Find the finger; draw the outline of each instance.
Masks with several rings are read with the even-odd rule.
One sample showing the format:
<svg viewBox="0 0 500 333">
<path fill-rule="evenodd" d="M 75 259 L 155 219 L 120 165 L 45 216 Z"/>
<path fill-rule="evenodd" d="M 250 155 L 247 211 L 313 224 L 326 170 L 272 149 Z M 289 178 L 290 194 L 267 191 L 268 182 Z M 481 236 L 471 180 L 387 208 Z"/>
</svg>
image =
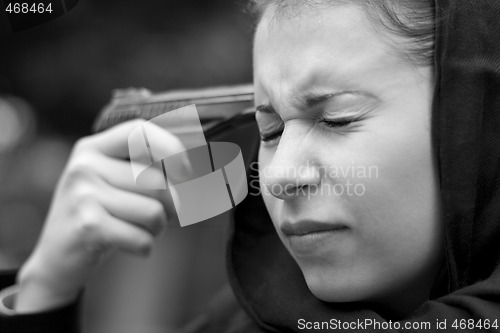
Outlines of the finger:
<svg viewBox="0 0 500 333">
<path fill-rule="evenodd" d="M 141 119 L 135 119 L 120 124 L 100 133 L 90 136 L 86 138 L 86 145 L 98 151 L 107 156 L 119 158 L 128 158 L 129 155 L 128 138 L 134 130 L 140 129 L 141 125 L 145 123 L 145 120 Z"/>
<path fill-rule="evenodd" d="M 153 236 L 148 232 L 142 228 L 122 220 L 108 213 L 105 208 L 101 206 L 101 204 L 94 200 L 87 200 L 80 205 L 79 229 L 78 238 L 89 252 L 104 253 L 108 250 L 114 247 L 133 253 L 141 255 L 145 255 L 149 253 L 153 244 Z"/>
<path fill-rule="evenodd" d="M 168 176 L 177 179 L 188 179 L 192 169 L 191 164 L 188 157 L 186 148 L 177 136 L 151 122 L 147 122 L 142 125 L 141 130 L 134 130 L 134 132 L 129 138 L 129 147 L 131 164 L 134 177 L 138 182 L 146 186 L 150 183 L 148 173 L 153 165 L 158 168 L 163 170 Z M 160 167 L 160 161 L 164 160 L 165 164 Z"/>
<path fill-rule="evenodd" d="M 183 144 L 176 136 L 154 124 L 144 123 L 141 128 L 136 128 L 133 135 L 130 136 L 128 141 L 131 154 L 131 160 L 126 167 L 115 159 L 106 155 L 98 154 L 92 158 L 92 165 L 97 167 L 103 177 L 113 184 L 127 190 L 131 190 L 135 187 L 155 189 L 165 189 L 167 181 L 166 176 L 170 181 L 189 180 L 192 173 L 192 167 L 187 153 Z M 170 158 L 163 164 L 158 162 L 164 158 L 175 155 L 175 158 Z"/>
<path fill-rule="evenodd" d="M 97 151 L 106 156 L 122 159 L 125 158 L 130 158 L 131 162 L 132 172 L 136 181 L 141 174 L 142 180 L 146 185 L 150 183 L 149 174 L 151 167 L 156 163 L 158 169 L 158 163 L 165 158 L 176 155 L 175 159 L 171 159 L 168 163 L 168 169 L 171 177 L 183 179 L 188 179 L 193 170 L 185 147 L 178 137 L 166 130 L 151 122 L 146 122 L 141 119 L 127 122 L 119 125 L 99 134 L 85 138 L 83 146 Z M 145 171 L 148 168 L 147 179 L 144 179 Z"/>
<path fill-rule="evenodd" d="M 151 122 L 143 123 L 143 133 L 145 137 L 148 142 L 148 145 L 151 149 L 151 154 L 154 160 L 154 161 L 158 161 L 166 157 L 185 152 L 187 150 L 184 145 L 179 138 L 170 132 L 155 124 Z"/>
<path fill-rule="evenodd" d="M 155 168 L 149 169 L 148 175 L 151 186 L 148 189 L 137 185 L 137 183 L 132 173 L 132 169 L 129 161 L 125 161 L 111 158 L 104 155 L 96 154 L 83 163 L 91 164 L 87 166 L 92 167 L 99 176 L 112 186 L 128 191 L 134 192 L 149 196 L 157 197 L 158 191 L 151 190 L 150 188 L 162 189 L 165 185 L 165 178 L 162 170 Z M 157 183 L 157 186 L 152 186 Z"/>
<path fill-rule="evenodd" d="M 174 188 L 169 186 L 168 190 L 162 189 L 162 186 L 165 186 L 166 180 L 163 171 L 156 168 L 150 168 L 148 174 L 148 181 L 150 186 L 146 188 L 138 185 L 132 174 L 131 168 L 129 162 L 115 159 L 102 155 L 97 154 L 91 158 L 90 164 L 94 166 L 96 174 L 104 181 L 108 184 L 122 190 L 139 194 L 160 201 L 168 213 L 174 213 L 174 200 L 175 202 L 175 207 L 180 207 L 178 196 Z"/>
<path fill-rule="evenodd" d="M 86 144 L 92 147 L 107 156 L 118 158 L 126 158 L 130 156 L 129 152 L 133 149 L 143 151 L 146 145 L 151 149 L 145 151 L 153 161 L 158 161 L 166 157 L 186 151 L 185 147 L 177 136 L 151 122 L 147 122 L 142 119 L 135 119 L 118 125 L 105 131 L 86 138 Z"/>
<path fill-rule="evenodd" d="M 162 203 L 155 199 L 142 195 L 117 189 L 107 185 L 106 189 L 102 191 L 98 191 L 97 198 L 98 202 L 112 215 L 119 219 L 133 224 L 149 232 L 154 236 L 158 235 L 161 230 L 167 225 L 167 215 Z"/>
<path fill-rule="evenodd" d="M 153 236 L 148 232 L 139 227 L 133 225 L 125 222 L 113 216 L 109 215 L 108 216 L 102 225 L 102 233 L 103 241 L 127 252 L 140 255 L 146 255 L 150 253 L 154 242 Z"/>
</svg>

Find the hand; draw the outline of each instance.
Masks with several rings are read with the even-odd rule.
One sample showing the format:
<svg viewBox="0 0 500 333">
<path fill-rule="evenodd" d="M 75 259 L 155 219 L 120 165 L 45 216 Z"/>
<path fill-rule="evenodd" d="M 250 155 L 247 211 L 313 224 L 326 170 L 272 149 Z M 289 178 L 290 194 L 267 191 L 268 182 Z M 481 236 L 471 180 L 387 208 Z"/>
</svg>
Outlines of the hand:
<svg viewBox="0 0 500 333">
<path fill-rule="evenodd" d="M 151 250 L 154 238 L 167 223 L 166 211 L 172 210 L 172 204 L 167 191 L 156 191 L 139 188 L 134 181 L 130 162 L 125 160 L 128 156 L 128 137 L 131 131 L 142 124 L 143 120 L 136 120 L 116 126 L 105 132 L 81 139 L 76 144 L 65 169 L 59 181 L 44 228 L 35 249 L 20 271 L 18 278 L 20 289 L 16 303 L 16 312 L 32 312 L 44 310 L 68 303 L 75 299 L 85 283 L 89 275 L 106 253 L 116 249 L 139 255 L 147 255 Z M 152 124 L 155 134 L 149 140 L 161 144 L 174 153 L 183 149 L 182 144 L 174 135 Z M 157 181 L 164 184 L 163 174 L 159 169 L 148 174 L 149 181 Z"/>
</svg>

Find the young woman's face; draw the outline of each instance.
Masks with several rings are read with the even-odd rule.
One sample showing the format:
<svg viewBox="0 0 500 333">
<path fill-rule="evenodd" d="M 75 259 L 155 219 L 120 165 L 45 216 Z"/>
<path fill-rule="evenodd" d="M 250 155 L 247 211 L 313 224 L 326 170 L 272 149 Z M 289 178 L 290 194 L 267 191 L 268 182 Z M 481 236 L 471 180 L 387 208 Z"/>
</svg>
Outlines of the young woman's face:
<svg viewBox="0 0 500 333">
<path fill-rule="evenodd" d="M 322 300 L 336 302 L 369 301 L 400 311 L 412 309 L 427 298 L 442 259 L 442 232 L 438 184 L 431 140 L 431 106 L 433 87 L 432 67 L 418 67 L 393 49 L 385 37 L 375 30 L 363 10 L 354 6 L 336 6 L 319 10 L 305 10 L 295 17 L 274 17 L 273 8 L 267 10 L 255 33 L 254 72 L 258 124 L 262 138 L 259 160 L 261 190 L 266 205 L 280 238 L 300 267 L 311 291 Z"/>
</svg>

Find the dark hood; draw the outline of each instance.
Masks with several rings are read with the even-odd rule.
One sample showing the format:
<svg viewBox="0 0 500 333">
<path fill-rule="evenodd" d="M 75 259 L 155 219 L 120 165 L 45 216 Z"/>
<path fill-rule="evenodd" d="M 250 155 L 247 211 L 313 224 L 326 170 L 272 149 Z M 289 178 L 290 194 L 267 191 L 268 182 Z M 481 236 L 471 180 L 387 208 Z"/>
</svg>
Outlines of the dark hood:
<svg viewBox="0 0 500 333">
<path fill-rule="evenodd" d="M 436 281 L 432 298 L 405 320 L 412 321 L 432 321 L 449 319 L 448 329 L 454 319 L 500 319 L 500 196 L 500 0 L 437 0 L 438 27 L 436 45 L 436 82 L 433 113 L 433 130 L 436 153 L 438 157 L 445 228 L 446 263 L 443 267 L 443 272 Z M 314 297 L 308 289 L 299 268 L 280 241 L 268 216 L 261 197 L 249 196 L 236 209 L 234 226 L 228 248 L 228 265 L 230 282 L 239 301 L 249 315 L 262 329 L 285 331 L 298 331 L 297 320 L 303 318 L 309 321 L 328 321 L 333 318 L 345 321 L 372 318 L 383 321 L 382 315 L 359 304 L 335 304 L 323 302 Z"/>
</svg>

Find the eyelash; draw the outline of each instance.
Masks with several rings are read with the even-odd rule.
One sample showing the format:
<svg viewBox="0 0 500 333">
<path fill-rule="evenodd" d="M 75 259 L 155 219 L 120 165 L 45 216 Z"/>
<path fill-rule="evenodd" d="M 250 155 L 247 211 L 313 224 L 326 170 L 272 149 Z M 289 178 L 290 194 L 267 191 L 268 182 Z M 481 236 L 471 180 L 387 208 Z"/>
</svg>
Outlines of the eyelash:
<svg viewBox="0 0 500 333">
<path fill-rule="evenodd" d="M 322 118 L 318 121 L 330 128 L 340 128 L 345 127 L 360 120 L 361 119 L 343 119 L 334 121 L 328 120 L 324 118 Z M 269 142 L 274 140 L 281 136 L 283 129 L 280 130 L 274 133 L 269 134 L 265 136 L 261 136 L 261 140 L 264 142 Z"/>
<path fill-rule="evenodd" d="M 325 124 L 327 127 L 334 128 L 339 128 L 347 126 L 360 119 L 344 119 L 333 121 L 331 121 L 323 118 L 319 120 L 321 121 L 320 122 Z"/>
</svg>

